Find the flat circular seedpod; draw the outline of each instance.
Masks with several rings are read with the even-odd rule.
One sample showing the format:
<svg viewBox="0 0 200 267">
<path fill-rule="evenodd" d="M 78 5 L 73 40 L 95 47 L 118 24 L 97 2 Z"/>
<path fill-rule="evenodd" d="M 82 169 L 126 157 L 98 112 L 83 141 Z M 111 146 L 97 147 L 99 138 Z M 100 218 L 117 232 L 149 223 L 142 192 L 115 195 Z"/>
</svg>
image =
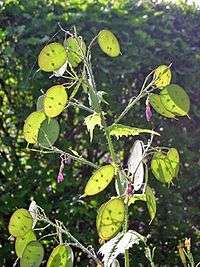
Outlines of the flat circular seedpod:
<svg viewBox="0 0 200 267">
<path fill-rule="evenodd" d="M 73 267 L 73 265 L 74 257 L 73 252 L 70 246 L 66 245 L 58 245 L 58 246 L 54 248 L 49 258 L 47 263 L 47 267 Z"/>
<path fill-rule="evenodd" d="M 97 231 L 100 238 L 104 240 L 108 240 L 117 234 L 120 230 L 120 229 L 124 222 L 125 216 L 125 208 L 123 200 L 120 198 L 112 198 L 112 199 L 102 205 L 99 210 L 98 213 L 96 221 Z"/>
<path fill-rule="evenodd" d="M 32 228 L 33 224 L 33 220 L 31 215 L 28 210 L 24 209 L 17 209 L 12 215 L 10 219 L 8 229 L 9 229 L 9 233 L 15 237 L 22 237 L 28 232 L 33 229 Z"/>
<path fill-rule="evenodd" d="M 43 121 L 39 130 L 38 137 L 38 143 L 43 146 L 46 147 L 52 146 L 55 143 L 59 136 L 60 128 L 59 124 L 55 118 L 48 118 Z"/>
<path fill-rule="evenodd" d="M 32 241 L 37 239 L 35 234 L 34 231 L 30 230 L 30 231 L 25 234 L 25 235 L 21 237 L 17 237 L 15 243 L 15 250 L 18 257 L 21 258 L 24 250 L 28 243 Z"/>
<path fill-rule="evenodd" d="M 42 95 L 40 96 L 39 96 L 36 103 L 36 107 L 37 111 L 42 111 L 44 108 L 43 101 L 44 103 L 44 97 L 46 96 Z"/>
<path fill-rule="evenodd" d="M 184 116 L 188 114 L 190 107 L 190 100 L 187 94 L 183 88 L 178 85 L 174 84 L 170 84 L 172 85 L 169 85 L 162 90 L 160 94 L 160 98 L 163 105 L 167 110 L 178 116 Z"/>
<path fill-rule="evenodd" d="M 82 62 L 84 57 L 86 53 L 86 45 L 82 38 L 78 37 L 69 37 L 65 42 L 64 44 L 67 50 L 67 56 L 68 60 L 71 64 L 73 67 L 77 67 L 79 63 L 81 63 Z"/>
<path fill-rule="evenodd" d="M 160 95 L 155 94 L 151 94 L 149 98 L 149 101 L 151 105 L 154 109 L 157 112 L 163 116 L 169 118 L 175 118 L 175 115 L 165 108 L 162 102 L 161 103 L 161 99 Z"/>
<path fill-rule="evenodd" d="M 45 95 L 44 102 L 44 110 L 45 114 L 49 117 L 55 117 L 59 115 L 64 109 L 68 99 L 68 96 L 64 86 L 62 85 L 55 85 L 48 89 L 48 90 Z"/>
<path fill-rule="evenodd" d="M 44 112 L 40 111 L 36 111 L 36 112 L 31 113 L 27 118 L 24 125 L 23 130 L 24 137 L 27 142 L 33 144 L 37 143 L 38 133 L 41 124 L 45 119 L 46 117 Z"/>
<path fill-rule="evenodd" d="M 162 89 L 166 86 L 170 84 L 172 75 L 171 72 L 170 68 L 169 67 L 165 65 L 162 65 L 157 68 L 156 69 L 154 73 L 154 77 L 155 81 L 154 84 L 157 88 Z"/>
<path fill-rule="evenodd" d="M 47 45 L 41 50 L 41 51 L 38 57 L 38 64 L 41 70 L 48 72 L 52 72 L 57 70 L 62 66 L 63 66 L 67 59 L 67 53 L 64 47 L 64 46 L 59 43 L 51 43 Z"/>
<path fill-rule="evenodd" d="M 110 164 L 108 165 L 100 167 L 97 171 L 96 170 L 89 180 L 86 185 L 84 193 L 84 196 L 89 196 L 94 195 L 104 190 L 109 184 L 112 180 L 115 174 L 115 169 L 113 165 Z"/>
<path fill-rule="evenodd" d="M 20 260 L 20 267 L 38 267 L 40 266 L 44 256 L 44 251 L 43 246 L 39 243 L 41 242 L 36 241 L 32 241 L 28 243 L 28 244 L 24 250 L 23 254 Z"/>
<path fill-rule="evenodd" d="M 143 149 L 144 145 L 142 141 L 138 140 L 137 139 L 134 143 L 132 149 L 131 147 L 131 152 L 128 161 L 128 171 L 133 177 L 133 179 L 134 191 L 138 191 L 141 187 L 144 181 L 144 175 L 143 156 Z"/>
<path fill-rule="evenodd" d="M 98 43 L 102 51 L 106 54 L 111 57 L 115 57 L 119 56 L 120 52 L 120 46 L 118 41 L 116 37 L 111 31 L 107 30 L 103 30 L 99 32 L 98 37 Z"/>
</svg>

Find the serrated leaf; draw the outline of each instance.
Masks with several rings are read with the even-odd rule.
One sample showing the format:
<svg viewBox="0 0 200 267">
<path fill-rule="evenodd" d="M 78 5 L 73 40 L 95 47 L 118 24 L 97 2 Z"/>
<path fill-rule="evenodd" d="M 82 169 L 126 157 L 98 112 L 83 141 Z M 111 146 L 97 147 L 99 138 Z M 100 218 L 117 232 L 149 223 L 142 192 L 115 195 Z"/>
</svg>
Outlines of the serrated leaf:
<svg viewBox="0 0 200 267">
<path fill-rule="evenodd" d="M 160 98 L 163 105 L 166 109 L 175 115 L 180 116 L 184 116 L 188 114 L 190 107 L 190 100 L 187 94 L 183 88 L 178 85 L 174 84 L 172 84 L 167 86 L 161 91 L 160 96 L 162 98 Z"/>
<path fill-rule="evenodd" d="M 43 146 L 45 147 L 49 147 L 53 145 L 55 143 L 59 136 L 60 128 L 59 124 L 55 118 L 49 118 L 45 120 L 44 120 L 41 125 L 38 134 L 38 144 Z"/>
<path fill-rule="evenodd" d="M 28 143 L 35 144 L 37 143 L 39 129 L 42 123 L 45 119 L 46 118 L 45 113 L 41 111 L 37 111 L 30 114 L 25 121 L 25 123 L 23 129 L 23 134 L 25 139 Z"/>
<path fill-rule="evenodd" d="M 162 89 L 166 86 L 170 84 L 171 80 L 171 71 L 169 67 L 170 66 L 162 65 L 157 68 L 156 69 L 154 73 L 154 78 L 155 80 L 154 84 L 157 88 Z"/>
<path fill-rule="evenodd" d="M 145 133 L 152 134 L 160 136 L 160 134 L 152 130 L 147 129 L 143 129 L 127 126 L 120 124 L 114 124 L 108 128 L 110 136 L 114 136 L 118 138 L 117 139 L 123 136 L 127 137 L 130 136 L 134 136 L 138 135 L 142 133 Z"/>
<path fill-rule="evenodd" d="M 28 232 L 31 230 L 32 230 L 33 220 L 31 215 L 28 210 L 24 209 L 17 209 L 12 215 L 10 219 L 8 229 L 9 229 L 9 233 L 15 237 L 22 237 Z"/>
<path fill-rule="evenodd" d="M 44 251 L 43 246 L 39 243 L 41 242 L 35 241 L 31 241 L 26 247 L 24 250 L 23 254 L 20 260 L 20 267 L 39 267 L 43 259 L 44 255 Z"/>
<path fill-rule="evenodd" d="M 58 245 L 58 246 L 54 248 L 49 258 L 47 263 L 47 267 L 59 267 L 57 266 L 64 267 L 73 267 L 73 265 L 74 257 L 73 252 L 70 246 L 66 245 Z"/>
<path fill-rule="evenodd" d="M 145 193 L 146 195 L 146 201 L 148 210 L 150 215 L 151 221 L 155 218 L 156 212 L 156 200 L 153 190 L 148 186 L 147 185 Z"/>
<path fill-rule="evenodd" d="M 32 241 L 37 239 L 35 234 L 34 231 L 30 230 L 30 231 L 25 234 L 25 235 L 21 237 L 17 237 L 15 241 L 15 250 L 18 257 L 21 258 L 23 254 L 24 250 L 28 244 L 29 243 Z"/>
<path fill-rule="evenodd" d="M 97 171 L 96 170 L 89 180 L 86 185 L 84 192 L 84 196 L 89 196 L 97 194 L 102 191 L 109 185 L 113 178 L 115 174 L 115 169 L 113 165 L 110 164 L 108 165 L 100 167 Z"/>
<path fill-rule="evenodd" d="M 125 208 L 123 200 L 120 198 L 112 198 L 112 199 L 102 205 L 98 211 L 98 213 L 96 221 L 97 231 L 100 238 L 104 240 L 107 240 L 111 238 L 117 234 L 122 226 L 124 222 L 125 216 Z"/>
<path fill-rule="evenodd" d="M 111 57 L 115 57 L 119 56 L 120 52 L 120 48 L 119 43 L 116 37 L 111 31 L 107 30 L 101 30 L 98 35 L 98 43 L 102 51 L 106 54 Z"/>
<path fill-rule="evenodd" d="M 99 103 L 99 99 L 98 94 L 95 93 L 90 85 L 88 83 L 87 89 L 89 90 L 87 91 L 88 93 L 89 104 L 96 113 L 99 113 L 100 112 Z"/>
<path fill-rule="evenodd" d="M 38 64 L 41 70 L 48 72 L 56 71 L 57 70 L 66 62 L 67 58 L 67 53 L 64 47 L 64 46 L 59 43 L 52 43 L 47 45 L 41 50 L 41 51 L 38 57 Z"/>
<path fill-rule="evenodd" d="M 93 132 L 96 125 L 97 127 L 97 125 L 101 127 L 102 127 L 101 121 L 101 117 L 100 114 L 97 113 L 93 113 L 95 114 L 90 115 L 85 118 L 85 123 L 90 134 L 90 142 L 92 142 L 93 136 Z"/>
<path fill-rule="evenodd" d="M 149 98 L 149 101 L 151 105 L 154 109 L 157 112 L 163 116 L 169 118 L 175 118 L 175 115 L 165 108 L 161 101 L 161 96 L 156 94 L 151 94 Z"/>
<path fill-rule="evenodd" d="M 59 115 L 64 109 L 68 99 L 68 96 L 65 87 L 62 85 L 55 85 L 53 86 L 47 90 L 47 91 L 44 98 L 44 110 L 45 114 L 49 117 L 55 117 Z"/>
<path fill-rule="evenodd" d="M 98 252 L 99 253 L 102 255 L 103 255 L 103 259 L 104 267 L 110 267 L 113 263 L 119 254 L 124 254 L 126 250 L 130 248 L 135 244 L 137 244 L 138 245 L 140 241 L 145 242 L 146 240 L 146 238 L 135 231 L 131 230 L 125 233 L 125 234 L 121 232 L 119 233 L 113 238 L 107 242 L 102 246 Z"/>
<path fill-rule="evenodd" d="M 144 194 L 134 194 L 133 196 L 129 197 L 128 204 L 129 205 L 130 205 L 135 203 L 135 201 L 145 201 L 146 203 L 146 195 Z"/>
</svg>

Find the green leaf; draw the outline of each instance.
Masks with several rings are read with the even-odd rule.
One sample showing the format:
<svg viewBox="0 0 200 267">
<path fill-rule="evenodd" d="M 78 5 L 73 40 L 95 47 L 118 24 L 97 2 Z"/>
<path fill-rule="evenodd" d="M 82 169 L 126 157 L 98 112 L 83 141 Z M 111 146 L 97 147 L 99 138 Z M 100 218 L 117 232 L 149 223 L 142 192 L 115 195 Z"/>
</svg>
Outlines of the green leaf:
<svg viewBox="0 0 200 267">
<path fill-rule="evenodd" d="M 34 231 L 30 230 L 30 231 L 25 234 L 25 235 L 21 237 L 17 237 L 15 243 L 15 250 L 18 257 L 21 258 L 24 250 L 28 243 L 32 241 L 37 239 L 35 234 Z"/>
<path fill-rule="evenodd" d="M 67 53 L 64 47 L 64 46 L 59 43 L 53 43 L 49 44 L 42 49 L 38 57 L 38 64 L 41 70 L 48 72 L 56 71 L 57 70 L 62 66 L 63 66 L 67 59 Z"/>
<path fill-rule="evenodd" d="M 54 248 L 49 258 L 47 263 L 47 267 L 59 267 L 57 266 L 64 267 L 73 267 L 73 265 L 74 257 L 73 252 L 70 246 L 66 245 L 58 245 L 58 246 Z"/>
<path fill-rule="evenodd" d="M 146 193 L 145 191 L 146 197 L 146 201 L 148 210 L 150 215 L 151 221 L 155 218 L 156 212 L 156 199 L 153 191 L 148 185 L 146 188 Z"/>
<path fill-rule="evenodd" d="M 179 156 L 178 152 L 175 148 L 171 148 L 166 155 L 161 152 L 155 152 L 151 162 L 151 168 L 154 175 L 160 182 L 165 183 L 169 183 L 177 176 L 179 168 Z"/>
<path fill-rule="evenodd" d="M 160 136 L 160 134 L 152 130 L 147 129 L 143 129 L 127 126 L 120 124 L 114 124 L 108 128 L 110 136 L 116 136 L 118 140 L 118 138 L 124 136 L 128 137 L 129 136 L 134 136 L 138 135 L 142 133 L 146 133 L 153 134 Z"/>
<path fill-rule="evenodd" d="M 154 77 L 155 81 L 154 84 L 157 88 L 162 89 L 166 86 L 170 84 L 171 80 L 171 75 L 172 77 L 170 67 L 165 65 L 162 65 L 157 68 L 156 69 L 154 73 Z"/>
<path fill-rule="evenodd" d="M 111 31 L 107 30 L 103 30 L 99 32 L 98 37 L 98 43 L 102 51 L 106 54 L 111 57 L 115 57 L 119 56 L 120 52 L 120 48 L 119 43 L 116 37 Z"/>
<path fill-rule="evenodd" d="M 78 66 L 78 64 L 82 62 L 84 57 L 86 53 L 86 47 L 85 43 L 82 39 L 81 37 L 69 37 L 68 39 L 64 41 L 64 45 L 67 51 L 67 58 L 68 60 L 74 68 Z"/>
<path fill-rule="evenodd" d="M 31 241 L 26 247 L 24 250 L 22 257 L 20 260 L 20 267 L 39 267 L 43 259 L 44 255 L 44 250 L 42 245 L 37 241 Z"/>
<path fill-rule="evenodd" d="M 22 237 L 28 232 L 33 229 L 32 228 L 33 224 L 33 220 L 31 215 L 28 210 L 24 209 L 17 209 L 12 215 L 10 219 L 8 229 L 9 229 L 9 233 L 15 237 Z"/>
<path fill-rule="evenodd" d="M 161 101 L 161 96 L 156 94 L 151 94 L 149 98 L 149 101 L 151 105 L 154 109 L 157 112 L 163 116 L 169 118 L 175 118 L 175 115 L 169 111 L 165 108 Z"/>
<path fill-rule="evenodd" d="M 89 103 L 93 110 L 97 112 L 95 113 L 99 113 L 100 111 L 99 99 L 98 95 L 97 95 L 89 84 L 87 85 L 88 93 Z"/>
<path fill-rule="evenodd" d="M 45 119 L 46 118 L 45 113 L 41 111 L 36 111 L 38 112 L 34 112 L 29 115 L 26 120 L 23 129 L 23 133 L 25 140 L 29 143 L 33 144 L 37 143 L 39 129 L 42 123 Z"/>
<path fill-rule="evenodd" d="M 188 114 L 190 107 L 190 100 L 187 94 L 183 88 L 178 85 L 174 84 L 170 84 L 172 85 L 169 85 L 162 90 L 160 94 L 161 98 L 161 101 L 164 107 L 169 111 L 175 115 L 180 116 L 184 116 Z"/>
<path fill-rule="evenodd" d="M 120 230 L 124 222 L 125 216 L 125 208 L 124 204 L 123 199 L 119 198 L 112 198 L 112 199 L 102 205 L 98 211 L 98 213 L 96 221 L 97 231 L 100 238 L 104 240 L 108 240 L 117 234 Z"/>
<path fill-rule="evenodd" d="M 59 115 L 64 109 L 68 99 L 68 96 L 65 87 L 62 85 L 55 85 L 53 86 L 47 90 L 47 91 L 44 98 L 44 110 L 45 114 L 49 117 L 55 117 Z"/>
<path fill-rule="evenodd" d="M 110 164 L 108 165 L 100 167 L 97 171 L 96 170 L 89 180 L 86 185 L 84 192 L 84 196 L 89 196 L 97 194 L 102 191 L 109 185 L 113 178 L 115 174 L 115 169 L 113 165 Z"/>
<path fill-rule="evenodd" d="M 146 195 L 144 194 L 134 194 L 133 196 L 129 197 L 128 205 L 134 204 L 136 200 L 137 201 L 146 201 Z"/>
<path fill-rule="evenodd" d="M 169 158 L 169 163 L 173 172 L 173 177 L 177 177 L 179 171 L 180 163 L 180 159 L 179 154 L 177 150 L 178 149 L 172 148 L 170 148 L 167 154 L 168 160 Z"/>
<path fill-rule="evenodd" d="M 55 118 L 49 119 L 49 118 L 43 121 L 39 130 L 38 137 L 38 143 L 43 146 L 48 147 L 52 146 L 55 143 L 59 136 L 60 128 L 59 124 Z"/>
<path fill-rule="evenodd" d="M 85 123 L 90 134 L 90 142 L 92 142 L 93 136 L 93 131 L 95 127 L 95 126 L 100 125 L 98 126 L 102 127 L 101 121 L 101 117 L 100 114 L 96 113 L 95 113 L 91 115 L 90 115 L 85 118 Z"/>
</svg>

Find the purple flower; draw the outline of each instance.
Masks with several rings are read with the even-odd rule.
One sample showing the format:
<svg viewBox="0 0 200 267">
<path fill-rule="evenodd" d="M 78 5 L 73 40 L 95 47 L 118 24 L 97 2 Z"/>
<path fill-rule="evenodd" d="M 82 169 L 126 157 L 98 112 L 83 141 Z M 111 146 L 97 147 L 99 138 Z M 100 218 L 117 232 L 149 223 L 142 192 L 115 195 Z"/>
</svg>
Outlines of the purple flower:
<svg viewBox="0 0 200 267">
<path fill-rule="evenodd" d="M 60 171 L 57 177 L 57 182 L 59 183 L 63 182 L 64 178 L 62 171 L 61 173 Z"/>
<path fill-rule="evenodd" d="M 147 103 L 145 112 L 146 118 L 146 120 L 149 122 L 150 121 L 152 117 L 152 113 L 151 108 L 149 104 L 148 105 Z"/>
</svg>

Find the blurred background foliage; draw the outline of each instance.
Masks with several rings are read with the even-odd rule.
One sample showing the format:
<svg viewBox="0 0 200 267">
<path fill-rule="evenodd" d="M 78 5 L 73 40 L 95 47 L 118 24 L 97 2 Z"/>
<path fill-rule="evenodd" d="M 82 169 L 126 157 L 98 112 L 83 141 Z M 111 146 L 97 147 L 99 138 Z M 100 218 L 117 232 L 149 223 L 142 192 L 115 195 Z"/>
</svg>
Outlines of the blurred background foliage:
<svg viewBox="0 0 200 267">
<path fill-rule="evenodd" d="M 106 99 L 111 105 L 104 107 L 108 115 L 108 122 L 123 109 L 130 97 L 136 95 L 146 75 L 158 65 L 172 63 L 173 81 L 186 89 L 191 99 L 190 119 L 184 118 L 177 120 L 164 119 L 154 113 L 152 125 L 163 135 L 153 143 L 177 147 L 181 154 L 181 168 L 179 176 L 169 188 L 160 184 L 150 175 L 150 183 L 155 190 L 158 204 L 157 219 L 149 226 L 149 218 L 146 206 L 139 202 L 130 208 L 130 227 L 150 237 L 149 243 L 156 247 L 155 262 L 160 266 L 182 266 L 177 253 L 177 244 L 186 237 L 191 237 L 195 261 L 199 261 L 200 239 L 199 224 L 200 220 L 199 207 L 200 207 L 199 154 L 200 113 L 199 109 L 200 67 L 200 12 L 193 6 L 189 6 L 182 1 L 179 5 L 161 3 L 156 5 L 153 1 L 95 0 L 30 0 L 6 0 L 1 2 L 0 33 L 0 145 L 1 154 L 0 161 L 1 168 L 0 191 L 0 266 L 12 266 L 15 259 L 14 243 L 8 240 L 9 235 L 7 227 L 10 216 L 17 208 L 28 208 L 31 198 L 35 199 L 38 204 L 43 207 L 51 219 L 60 219 L 76 237 L 86 245 L 92 244 L 95 248 L 99 247 L 95 226 L 96 210 L 103 202 L 114 194 L 113 184 L 104 192 L 83 202 L 77 200 L 92 172 L 92 168 L 72 162 L 65 169 L 65 181 L 61 184 L 56 184 L 56 178 L 59 167 L 59 157 L 55 155 L 44 155 L 26 150 L 26 144 L 22 136 L 23 123 L 28 114 L 34 110 L 37 97 L 56 81 L 50 80 L 47 74 L 37 71 L 37 56 L 42 47 L 49 41 L 64 41 L 64 36 L 57 23 L 70 30 L 75 25 L 79 34 L 83 35 L 87 43 L 103 28 L 111 29 L 121 42 L 122 56 L 112 59 L 104 55 L 97 46 L 93 46 L 93 67 L 98 89 L 108 92 Z M 56 145 L 64 150 L 70 147 L 82 153 L 91 161 L 101 164 L 107 159 L 105 137 L 96 129 L 94 141 L 90 144 L 84 121 L 86 114 L 80 110 L 71 108 L 59 118 L 62 128 L 62 133 Z M 122 122 L 128 125 L 139 127 L 150 127 L 144 119 L 145 99 L 132 110 Z M 129 151 L 135 139 L 131 138 L 114 143 L 118 154 L 123 156 L 125 167 Z M 141 248 L 135 247 L 131 250 L 131 266 L 148 266 Z M 81 252 L 76 249 L 76 266 L 93 266 Z M 45 242 L 46 258 L 57 241 L 48 237 Z"/>
</svg>

